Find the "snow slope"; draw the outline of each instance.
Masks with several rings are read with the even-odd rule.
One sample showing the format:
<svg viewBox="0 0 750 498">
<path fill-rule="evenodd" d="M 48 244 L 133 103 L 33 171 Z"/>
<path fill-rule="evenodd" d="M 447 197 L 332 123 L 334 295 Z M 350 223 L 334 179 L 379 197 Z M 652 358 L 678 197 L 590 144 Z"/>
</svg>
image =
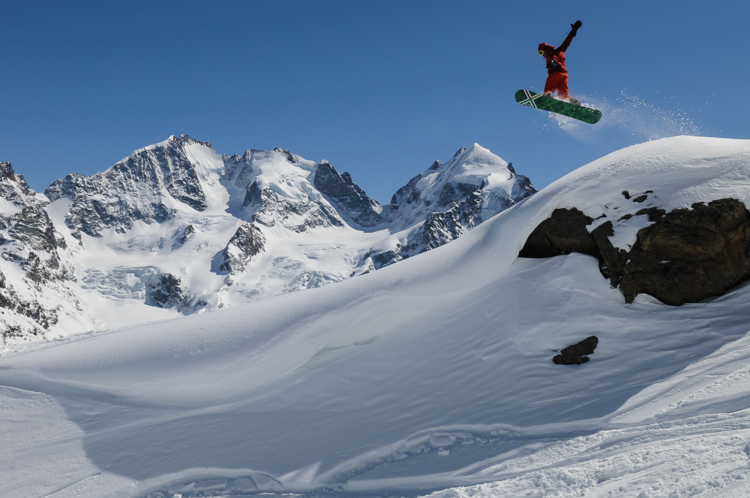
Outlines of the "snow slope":
<svg viewBox="0 0 750 498">
<path fill-rule="evenodd" d="M 336 284 L 211 313 L 60 340 L 15 351 L 0 358 L 0 431 L 3 435 L 0 496 L 182 496 L 239 496 L 265 491 L 334 496 L 436 493 L 440 496 L 628 496 L 747 495 L 750 491 L 750 335 L 750 286 L 745 285 L 718 299 L 671 308 L 641 294 L 631 305 L 600 275 L 595 258 L 577 254 L 535 261 L 516 257 L 528 234 L 557 207 L 576 207 L 593 218 L 615 209 L 624 214 L 630 207 L 620 193 L 653 191 L 647 202 L 668 209 L 729 196 L 750 202 L 750 141 L 677 137 L 626 148 L 583 167 L 447 245 L 376 272 Z M 594 334 L 600 343 L 589 362 L 578 367 L 552 364 L 554 351 Z M 615 228 L 615 238 L 626 242 L 639 220 L 635 216 Z"/>
</svg>

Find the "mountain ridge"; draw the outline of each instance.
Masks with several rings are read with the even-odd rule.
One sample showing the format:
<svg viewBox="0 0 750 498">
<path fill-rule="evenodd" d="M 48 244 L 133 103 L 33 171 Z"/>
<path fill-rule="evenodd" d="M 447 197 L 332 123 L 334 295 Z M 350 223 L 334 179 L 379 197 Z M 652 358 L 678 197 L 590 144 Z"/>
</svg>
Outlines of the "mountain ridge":
<svg viewBox="0 0 750 498">
<path fill-rule="evenodd" d="M 446 244 L 536 191 L 527 177 L 515 173 L 512 166 L 479 145 L 459 149 L 445 165 L 437 161 L 393 195 L 392 204 L 382 205 L 367 196 L 347 172 L 341 173 L 327 161 L 313 162 L 282 148 L 267 150 L 247 149 L 241 154 L 225 155 L 213 150 L 211 143 L 173 134 L 167 140 L 138 149 L 102 172 L 87 177 L 74 172 L 52 183 L 42 195 L 31 190 L 7 162 L 0 174 L 8 208 L 3 236 L 7 239 L 0 268 L 14 289 L 24 288 L 30 302 L 37 302 L 51 319 L 35 322 L 31 313 L 0 316 L 4 337 L 49 336 L 131 323 L 219 309 L 275 295 L 325 285 L 370 272 Z"/>
</svg>

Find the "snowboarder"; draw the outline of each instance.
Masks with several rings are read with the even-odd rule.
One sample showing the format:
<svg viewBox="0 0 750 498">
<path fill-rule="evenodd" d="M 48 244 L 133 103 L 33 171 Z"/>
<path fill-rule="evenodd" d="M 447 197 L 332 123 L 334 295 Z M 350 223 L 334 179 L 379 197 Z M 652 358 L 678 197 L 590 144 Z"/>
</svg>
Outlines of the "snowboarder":
<svg viewBox="0 0 750 498">
<path fill-rule="evenodd" d="M 548 77 L 545 84 L 544 91 L 545 96 L 552 96 L 555 91 L 557 91 L 559 99 L 576 105 L 580 105 L 580 101 L 569 96 L 568 81 L 568 74 L 565 64 L 565 52 L 576 35 L 578 28 L 582 27 L 582 22 L 579 20 L 570 26 L 572 29 L 562 44 L 557 48 L 542 42 L 538 48 L 538 53 L 546 59 L 548 72 Z"/>
</svg>

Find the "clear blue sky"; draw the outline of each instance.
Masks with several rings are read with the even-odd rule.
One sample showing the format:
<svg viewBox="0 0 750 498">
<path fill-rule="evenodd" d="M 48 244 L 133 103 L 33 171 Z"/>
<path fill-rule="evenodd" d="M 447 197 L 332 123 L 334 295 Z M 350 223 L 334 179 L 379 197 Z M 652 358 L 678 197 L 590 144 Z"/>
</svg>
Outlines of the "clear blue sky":
<svg viewBox="0 0 750 498">
<path fill-rule="evenodd" d="M 223 154 L 242 153 L 245 149 L 282 147 L 311 160 L 327 159 L 340 171 L 350 171 L 354 181 L 380 202 L 388 202 L 394 191 L 436 159 L 448 160 L 458 148 L 476 142 L 506 159 L 540 188 L 582 165 L 615 150 L 656 137 L 685 134 L 750 139 L 750 63 L 747 56 L 750 1 L 517 2 L 495 1 L 164 1 L 0 1 L 0 7 L 0 160 L 10 161 L 35 190 L 42 191 L 53 181 L 73 171 L 89 175 L 102 171 L 136 149 L 184 133 L 210 143 Z M 576 18 L 584 23 L 567 53 L 571 93 L 604 109 L 604 119 L 595 126 L 560 123 L 541 111 L 521 107 L 512 100 L 517 88 L 542 89 L 546 76 L 543 59 L 535 53 L 540 42 L 560 45 Z"/>
</svg>

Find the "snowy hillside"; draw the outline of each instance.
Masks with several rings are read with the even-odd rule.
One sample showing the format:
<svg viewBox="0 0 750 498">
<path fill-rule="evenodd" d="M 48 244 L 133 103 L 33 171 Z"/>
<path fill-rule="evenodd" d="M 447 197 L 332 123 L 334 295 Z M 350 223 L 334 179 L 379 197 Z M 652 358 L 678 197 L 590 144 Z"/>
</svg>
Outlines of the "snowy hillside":
<svg viewBox="0 0 750 498">
<path fill-rule="evenodd" d="M 742 496 L 750 493 L 748 447 L 750 440 L 750 288 L 744 283 L 719 298 L 669 307 L 643 292 L 631 302 L 605 278 L 596 258 L 578 253 L 544 259 L 518 258 L 530 234 L 557 209 L 574 207 L 590 218 L 615 220 L 609 239 L 615 247 L 634 248 L 648 220 L 637 214 L 643 208 L 696 210 L 696 203 L 728 198 L 750 203 L 750 141 L 678 137 L 627 148 L 591 163 L 478 226 L 459 240 L 387 268 L 325 287 L 283 295 L 224 310 L 20 348 L 0 358 L 0 431 L 3 435 L 0 496 L 180 497 L 253 495 L 263 491 L 321 496 L 528 496 Z M 551 359 L 559 350 L 593 335 L 599 344 L 585 365 L 557 365 Z M 440 188 L 436 179 L 419 186 Z"/>
<path fill-rule="evenodd" d="M 314 163 L 280 148 L 270 151 L 248 150 L 242 155 L 220 155 L 207 143 L 183 135 L 137 150 L 107 170 L 89 178 L 75 173 L 53 183 L 42 195 L 32 191 L 8 163 L 0 163 L 0 234 L 3 239 L 0 294 L 0 344 L 13 344 L 27 339 L 56 338 L 79 332 L 97 330 L 215 310 L 309 288 L 315 288 L 365 274 L 450 242 L 497 213 L 536 192 L 526 176 L 516 175 L 512 166 L 479 145 L 463 148 L 444 166 L 438 162 L 400 190 L 391 205 L 381 206 L 354 183 L 348 173 L 339 173 L 329 162 Z"/>
</svg>

